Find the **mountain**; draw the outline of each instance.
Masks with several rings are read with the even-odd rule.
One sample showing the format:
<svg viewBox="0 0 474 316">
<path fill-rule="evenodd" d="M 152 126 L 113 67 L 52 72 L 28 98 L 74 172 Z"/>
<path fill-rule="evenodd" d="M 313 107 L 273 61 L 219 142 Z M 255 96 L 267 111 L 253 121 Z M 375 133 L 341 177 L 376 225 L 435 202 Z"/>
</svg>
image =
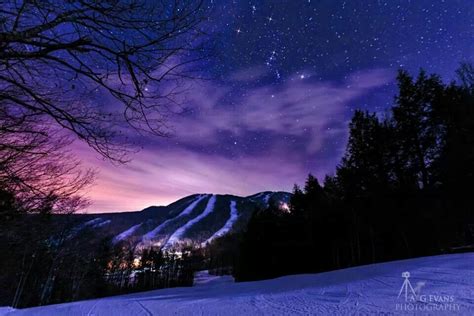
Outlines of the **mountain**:
<svg viewBox="0 0 474 316">
<path fill-rule="evenodd" d="M 79 234 L 86 231 L 93 230 L 101 235 L 110 236 L 113 244 L 125 242 L 142 247 L 153 245 L 163 246 L 165 249 L 174 247 L 184 243 L 192 243 L 204 246 L 216 238 L 223 236 L 231 232 L 241 231 L 245 227 L 253 212 L 259 209 L 265 209 L 272 205 L 287 212 L 291 194 L 286 192 L 277 192 L 265 191 L 246 197 L 230 195 L 196 194 L 188 196 L 166 206 L 152 206 L 136 212 L 92 214 L 81 214 L 73 215 L 75 224 L 73 232 Z"/>
</svg>

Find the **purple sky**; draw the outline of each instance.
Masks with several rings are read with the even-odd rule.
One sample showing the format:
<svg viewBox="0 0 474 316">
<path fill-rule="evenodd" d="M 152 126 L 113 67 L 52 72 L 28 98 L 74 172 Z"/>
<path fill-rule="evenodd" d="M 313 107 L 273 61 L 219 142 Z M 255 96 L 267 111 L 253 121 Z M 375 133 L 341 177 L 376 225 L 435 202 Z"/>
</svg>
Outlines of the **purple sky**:
<svg viewBox="0 0 474 316">
<path fill-rule="evenodd" d="M 232 85 L 265 75 L 265 69 L 240 71 L 232 76 L 228 84 L 210 81 L 195 82 L 185 98 L 189 107 L 194 109 L 192 115 L 178 115 L 170 119 L 174 132 L 173 137 L 164 139 L 148 138 L 144 149 L 132 156 L 133 160 L 125 165 L 116 166 L 100 160 L 88 147 L 78 149 L 86 164 L 96 168 L 100 171 L 97 183 L 89 192 L 93 203 L 88 211 L 110 211 L 137 210 L 150 205 L 166 204 L 186 195 L 203 192 L 243 195 L 247 195 L 266 190 L 291 190 L 294 183 L 301 183 L 309 171 L 321 177 L 333 170 L 336 162 L 333 156 L 325 157 L 323 153 L 327 144 L 340 144 L 332 148 L 337 154 L 342 152 L 347 131 L 347 120 L 350 110 L 349 105 L 363 96 L 393 80 L 394 72 L 384 69 L 373 69 L 351 74 L 346 81 L 339 83 L 306 80 L 297 75 L 278 87 L 270 85 L 248 89 L 244 95 L 234 99 L 232 111 L 224 102 L 226 95 L 232 92 Z M 260 138 L 248 138 L 249 134 L 271 134 L 271 141 L 261 145 L 263 150 L 256 149 Z M 229 154 L 222 154 L 222 134 L 233 134 L 235 141 L 227 144 Z M 241 138 L 250 143 L 256 142 L 250 146 L 238 145 Z M 208 150 L 194 150 L 196 144 Z"/>
<path fill-rule="evenodd" d="M 347 125 L 353 111 L 359 108 L 386 114 L 396 92 L 395 77 L 397 69 L 404 68 L 414 73 L 421 67 L 450 81 L 458 64 L 474 56 L 473 9 L 471 1 L 421 1 L 293 1 L 283 4 L 272 4 L 267 1 L 225 1 L 218 5 L 207 27 L 219 48 L 218 56 L 202 66 L 202 74 L 215 79 L 189 82 L 188 89 L 178 98 L 189 111 L 170 117 L 168 122 L 173 133 L 172 138 L 153 138 L 147 135 L 136 139 L 144 148 L 125 166 L 116 166 L 99 159 L 93 151 L 78 144 L 76 149 L 86 165 L 97 168 L 100 172 L 95 186 L 88 191 L 92 204 L 87 211 L 99 212 L 139 210 L 150 205 L 163 205 L 191 193 L 223 193 L 247 195 L 266 190 L 291 190 L 294 183 L 302 183 L 309 171 L 320 178 L 333 171 L 343 152 L 347 136 Z M 112 107 L 114 101 L 104 96 L 102 102 Z"/>
</svg>

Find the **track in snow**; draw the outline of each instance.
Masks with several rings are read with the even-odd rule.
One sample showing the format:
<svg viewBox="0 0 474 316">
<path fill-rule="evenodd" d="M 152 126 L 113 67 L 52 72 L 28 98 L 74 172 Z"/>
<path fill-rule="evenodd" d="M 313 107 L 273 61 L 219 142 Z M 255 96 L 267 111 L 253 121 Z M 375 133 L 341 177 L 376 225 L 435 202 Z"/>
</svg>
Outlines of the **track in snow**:
<svg viewBox="0 0 474 316">
<path fill-rule="evenodd" d="M 100 299 L 11 311 L 7 309 L 0 309 L 4 314 L 13 316 L 46 315 L 171 315 L 360 315 L 398 315 L 403 314 L 414 315 L 474 315 L 474 253 L 468 253 L 412 259 L 364 266 L 318 274 L 296 275 L 254 282 L 233 283 L 230 277 L 207 276 L 203 273 L 196 274 L 196 287 L 166 289 Z M 418 293 L 419 297 L 433 295 L 447 295 L 453 298 L 453 303 L 458 305 L 457 311 L 397 311 L 397 304 L 404 304 L 404 298 L 397 297 L 404 280 L 400 274 L 405 271 L 411 272 L 410 281 L 416 288 L 418 284 L 425 283 Z M 423 304 L 419 299 L 415 304 L 418 308 L 440 306 L 435 304 Z"/>
</svg>

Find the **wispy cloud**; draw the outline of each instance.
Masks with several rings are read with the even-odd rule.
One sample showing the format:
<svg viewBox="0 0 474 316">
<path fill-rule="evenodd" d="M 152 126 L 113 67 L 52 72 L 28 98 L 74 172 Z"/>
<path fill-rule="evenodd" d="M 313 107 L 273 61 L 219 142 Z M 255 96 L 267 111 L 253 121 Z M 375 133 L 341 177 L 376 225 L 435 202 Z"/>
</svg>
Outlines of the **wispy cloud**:
<svg viewBox="0 0 474 316">
<path fill-rule="evenodd" d="M 210 144 L 219 142 L 219 134 L 225 131 L 233 134 L 237 137 L 244 137 L 249 132 L 267 132 L 280 136 L 311 137 L 305 149 L 309 153 L 316 153 L 328 137 L 333 137 L 335 131 L 330 129 L 336 126 L 333 122 L 344 122 L 343 118 L 346 111 L 345 107 L 374 88 L 384 85 L 393 79 L 393 72 L 383 69 L 375 69 L 367 71 L 354 73 L 345 81 L 340 83 L 324 82 L 315 82 L 297 77 L 281 86 L 269 85 L 249 89 L 243 94 L 236 98 L 233 105 L 226 104 L 226 95 L 234 92 L 229 86 L 216 84 L 211 82 L 200 86 L 189 94 L 189 102 L 194 110 L 194 114 L 189 116 L 176 117 L 175 127 L 177 136 L 181 141 L 195 143 L 196 141 Z"/>
<path fill-rule="evenodd" d="M 186 195 L 197 193 L 227 193 L 239 195 L 248 195 L 265 190 L 290 190 L 294 183 L 301 183 L 308 172 L 321 176 L 333 170 L 336 159 L 344 145 L 347 132 L 348 107 L 375 88 L 385 85 L 393 79 L 393 73 L 383 69 L 375 69 L 351 74 L 344 82 L 322 82 L 296 76 L 283 85 L 260 85 L 253 88 L 247 87 L 242 94 L 235 84 L 235 78 L 227 82 L 201 82 L 188 91 L 186 106 L 190 110 L 172 119 L 176 138 L 149 142 L 149 146 L 133 157 L 133 161 L 124 166 L 115 166 L 93 158 L 91 151 L 81 151 L 88 164 L 99 168 L 100 174 L 96 185 L 89 193 L 93 203 L 89 211 L 115 211 L 138 210 L 150 205 L 164 205 Z M 244 146 L 237 154 L 229 155 L 219 149 L 223 147 L 222 133 L 248 142 L 251 135 L 257 133 L 270 135 L 263 149 L 258 152 L 246 152 Z M 236 76 L 244 81 L 245 75 L 241 73 Z M 261 76 L 258 71 L 253 75 Z"/>
<path fill-rule="evenodd" d="M 99 180 L 88 194 L 93 203 L 89 210 L 98 212 L 138 210 L 151 205 L 165 205 L 181 197 L 196 193 L 207 193 L 247 195 L 266 190 L 273 190 L 290 189 L 294 183 L 301 182 L 305 173 L 304 167 L 297 161 L 289 157 L 276 157 L 272 155 L 267 155 L 229 159 L 221 156 L 196 153 L 180 149 L 159 153 L 147 151 L 140 152 L 130 164 L 123 166 L 114 166 L 102 161 L 98 161 L 93 164 L 101 169 Z"/>
</svg>

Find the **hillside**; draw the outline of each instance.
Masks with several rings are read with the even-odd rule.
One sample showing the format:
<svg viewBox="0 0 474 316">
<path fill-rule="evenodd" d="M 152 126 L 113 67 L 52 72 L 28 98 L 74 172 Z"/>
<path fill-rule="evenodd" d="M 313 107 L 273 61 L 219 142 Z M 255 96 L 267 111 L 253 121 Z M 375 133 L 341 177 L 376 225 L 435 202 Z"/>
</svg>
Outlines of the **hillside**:
<svg viewBox="0 0 474 316">
<path fill-rule="evenodd" d="M 242 230 L 255 210 L 266 208 L 271 205 L 286 209 L 291 195 L 286 192 L 272 192 L 268 191 L 245 197 L 230 195 L 196 194 L 185 197 L 167 206 L 152 206 L 137 212 L 92 214 L 81 214 L 73 215 L 74 229 L 75 235 L 91 230 L 102 236 L 109 236 L 113 244 L 125 242 L 144 247 L 151 245 L 158 245 L 170 248 L 186 242 L 190 242 L 204 246 L 209 242 L 216 238 L 231 232 Z"/>
<path fill-rule="evenodd" d="M 210 277 L 200 274 L 194 287 L 167 289 L 101 299 L 11 311 L 3 309 L 4 314 L 13 316 L 30 315 L 194 315 L 234 315 L 238 314 L 255 315 L 378 315 L 382 313 L 386 315 L 412 314 L 423 315 L 474 315 L 473 291 L 474 287 L 474 253 L 428 257 L 363 266 L 319 274 L 285 276 L 280 278 L 262 281 L 241 283 L 232 283 L 231 277 Z M 404 279 L 401 274 L 407 270 L 411 273 L 407 285 L 407 300 L 405 296 Z"/>
</svg>

